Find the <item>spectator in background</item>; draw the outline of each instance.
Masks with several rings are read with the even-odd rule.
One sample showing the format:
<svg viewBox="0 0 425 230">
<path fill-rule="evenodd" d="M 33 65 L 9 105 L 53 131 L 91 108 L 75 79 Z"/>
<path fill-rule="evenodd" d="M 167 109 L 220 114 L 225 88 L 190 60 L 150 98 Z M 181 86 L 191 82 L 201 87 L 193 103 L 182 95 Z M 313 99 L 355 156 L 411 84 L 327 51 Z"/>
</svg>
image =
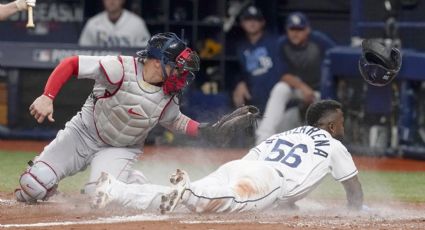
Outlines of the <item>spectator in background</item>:
<svg viewBox="0 0 425 230">
<path fill-rule="evenodd" d="M 16 0 L 16 1 L 8 3 L 9 4 L 0 4 L 0 20 L 5 20 L 12 15 L 20 11 L 27 10 L 28 6 L 35 7 L 36 3 L 36 0 Z"/>
<path fill-rule="evenodd" d="M 238 43 L 237 48 L 237 53 L 242 72 L 233 92 L 233 103 L 238 107 L 247 104 L 252 104 L 258 107 L 260 111 L 264 111 L 270 92 L 274 86 L 281 78 L 283 71 L 279 57 L 277 37 L 265 31 L 265 26 L 266 22 L 262 13 L 256 6 L 249 6 L 240 14 L 240 24 L 245 33 L 246 38 Z"/>
<path fill-rule="evenodd" d="M 143 19 L 131 12 L 123 8 L 125 0 L 103 0 L 104 11 L 89 19 L 83 30 L 78 43 L 82 46 L 118 47 L 144 47 L 150 38 L 150 34 Z"/>
<path fill-rule="evenodd" d="M 294 12 L 287 17 L 285 28 L 287 34 L 279 38 L 279 49 L 283 63 L 287 67 L 287 71 L 283 75 L 281 80 L 274 88 L 271 94 L 267 104 L 263 119 L 257 131 L 257 142 L 264 140 L 275 133 L 283 131 L 278 129 L 285 123 L 296 123 L 288 125 L 297 125 L 300 119 L 299 111 L 298 107 L 294 110 L 295 114 L 288 111 L 288 116 L 281 116 L 288 108 L 288 101 L 296 102 L 301 109 L 302 116 L 306 108 L 317 99 L 320 97 L 319 93 L 321 77 L 321 66 L 327 49 L 334 47 L 335 43 L 323 33 L 316 31 L 312 31 L 309 20 L 306 15 L 300 12 Z M 293 121 L 294 115 L 298 117 L 298 121 Z M 294 127 L 285 127 L 287 129 Z"/>
</svg>

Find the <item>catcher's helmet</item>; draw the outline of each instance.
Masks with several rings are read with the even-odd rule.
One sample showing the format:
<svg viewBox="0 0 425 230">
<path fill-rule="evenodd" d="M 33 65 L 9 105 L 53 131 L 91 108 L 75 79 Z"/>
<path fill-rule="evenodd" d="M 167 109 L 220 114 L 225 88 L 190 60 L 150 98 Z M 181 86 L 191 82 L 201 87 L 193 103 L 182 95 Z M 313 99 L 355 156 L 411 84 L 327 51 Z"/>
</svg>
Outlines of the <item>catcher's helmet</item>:
<svg viewBox="0 0 425 230">
<path fill-rule="evenodd" d="M 191 71 L 198 71 L 200 62 L 197 54 L 189 48 L 187 46 L 176 34 L 169 32 L 164 33 L 159 33 L 151 37 L 151 39 L 149 40 L 146 48 L 136 53 L 141 58 L 152 58 L 159 59 L 163 65 L 169 64 L 174 68 L 178 68 L 182 70 Z"/>
<path fill-rule="evenodd" d="M 165 94 L 170 95 L 181 95 L 181 93 L 190 83 L 194 78 L 195 74 L 193 72 L 199 71 L 200 65 L 200 59 L 196 52 L 192 51 L 176 34 L 169 32 L 165 33 L 159 33 L 151 37 L 146 48 L 138 52 L 137 55 L 140 59 L 152 58 L 160 60 L 163 76 L 163 84 L 162 86 Z M 167 76 L 166 65 L 171 66 L 171 71 Z"/>
<path fill-rule="evenodd" d="M 359 69 L 361 74 L 365 81 L 372 85 L 377 86 L 382 86 L 386 85 L 392 81 L 397 75 L 401 67 L 402 59 L 400 52 L 397 48 L 391 47 L 388 48 L 378 41 L 370 39 L 367 39 L 362 42 L 362 54 L 359 61 Z"/>
</svg>

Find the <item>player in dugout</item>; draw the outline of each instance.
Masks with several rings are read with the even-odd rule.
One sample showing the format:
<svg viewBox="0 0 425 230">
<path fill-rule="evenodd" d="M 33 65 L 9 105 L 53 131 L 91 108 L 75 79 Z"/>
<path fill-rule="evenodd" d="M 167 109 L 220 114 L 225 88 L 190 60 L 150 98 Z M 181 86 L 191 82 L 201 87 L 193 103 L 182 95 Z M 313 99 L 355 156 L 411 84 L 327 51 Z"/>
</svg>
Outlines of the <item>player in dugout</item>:
<svg viewBox="0 0 425 230">
<path fill-rule="evenodd" d="M 63 85 L 74 75 L 79 79 L 91 79 L 95 81 L 94 88 L 81 110 L 66 124 L 64 129 L 59 131 L 56 137 L 34 160 L 29 162 L 29 166 L 19 179 L 20 188 L 15 190 L 16 199 L 22 202 L 33 203 L 39 200 L 46 200 L 55 193 L 60 180 L 84 170 L 87 166 L 91 165 L 89 180 L 84 189 L 85 193 L 92 194 L 95 188 L 95 184 L 102 172 L 106 172 L 126 183 L 146 183 L 147 180 L 142 172 L 133 169 L 134 164 L 142 153 L 144 142 L 150 130 L 159 124 L 173 131 L 193 136 L 199 136 L 209 139 L 223 136 L 228 138 L 234 129 L 251 127 L 258 113 L 256 107 L 248 106 L 239 108 L 229 115 L 212 124 L 199 123 L 182 114 L 179 109 L 180 99 L 183 91 L 195 77 L 194 73 L 200 69 L 200 61 L 198 55 L 193 51 L 174 33 L 158 33 L 150 39 L 146 48 L 136 53 L 138 57 L 126 56 L 73 56 L 62 60 L 49 77 L 43 94 L 36 99 L 29 108 L 31 114 L 40 124 L 46 119 L 53 123 L 53 102 Z"/>
<path fill-rule="evenodd" d="M 185 206 L 191 211 L 200 213 L 209 212 L 236 212 L 261 210 L 275 207 L 280 204 L 285 207 L 296 208 L 295 202 L 307 196 L 322 180 L 326 175 L 331 174 L 334 179 L 342 183 L 346 192 L 349 209 L 358 210 L 364 209 L 362 188 L 357 176 L 358 171 L 350 154 L 340 140 L 344 135 L 344 121 L 341 103 L 331 100 L 322 100 L 309 106 L 306 116 L 306 125 L 281 133 L 273 135 L 252 149 L 242 159 L 231 161 L 221 166 L 217 170 L 203 178 L 191 183 L 188 174 L 182 170 L 178 170 L 170 179 L 172 185 L 166 194 L 160 196 L 161 192 L 166 191 L 163 186 L 147 184 L 141 185 L 129 185 L 116 180 L 113 176 L 103 172 L 98 181 L 92 207 L 101 208 L 112 202 L 129 207 L 145 210 L 150 210 L 159 206 L 162 213 L 173 211 L 178 206 Z"/>
<path fill-rule="evenodd" d="M 36 5 L 36 0 L 16 0 L 16 1 L 5 4 L 0 4 L 0 21 L 5 20 L 9 17 L 20 11 L 23 11 L 28 9 L 28 6 L 35 7 Z"/>
</svg>

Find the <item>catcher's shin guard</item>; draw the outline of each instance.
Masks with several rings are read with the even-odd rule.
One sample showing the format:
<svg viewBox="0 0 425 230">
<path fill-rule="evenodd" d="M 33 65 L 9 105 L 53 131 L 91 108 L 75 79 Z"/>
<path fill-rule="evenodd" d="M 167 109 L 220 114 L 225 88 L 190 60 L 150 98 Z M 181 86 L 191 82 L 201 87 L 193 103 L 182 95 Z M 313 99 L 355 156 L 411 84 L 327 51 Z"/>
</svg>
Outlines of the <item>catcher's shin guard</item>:
<svg viewBox="0 0 425 230">
<path fill-rule="evenodd" d="M 21 176 L 19 182 L 21 187 L 15 190 L 15 196 L 18 201 L 32 203 L 38 200 L 46 200 L 56 192 L 57 185 L 59 180 L 55 172 L 46 162 L 38 161 L 29 167 Z"/>
</svg>

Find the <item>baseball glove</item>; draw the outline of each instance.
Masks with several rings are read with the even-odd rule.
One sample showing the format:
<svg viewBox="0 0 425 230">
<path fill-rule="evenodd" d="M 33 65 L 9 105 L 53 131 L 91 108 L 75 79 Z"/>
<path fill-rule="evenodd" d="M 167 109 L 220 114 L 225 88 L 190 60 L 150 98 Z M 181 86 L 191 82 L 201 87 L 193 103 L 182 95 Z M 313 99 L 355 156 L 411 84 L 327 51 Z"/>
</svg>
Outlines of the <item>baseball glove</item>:
<svg viewBox="0 0 425 230">
<path fill-rule="evenodd" d="M 231 113 L 223 116 L 214 124 L 208 123 L 204 123 L 200 124 L 199 129 L 201 137 L 212 142 L 223 146 L 227 144 L 234 137 L 238 130 L 244 130 L 249 128 L 253 128 L 256 124 L 256 119 L 259 115 L 259 109 L 254 106 L 244 106 L 237 109 Z"/>
</svg>

